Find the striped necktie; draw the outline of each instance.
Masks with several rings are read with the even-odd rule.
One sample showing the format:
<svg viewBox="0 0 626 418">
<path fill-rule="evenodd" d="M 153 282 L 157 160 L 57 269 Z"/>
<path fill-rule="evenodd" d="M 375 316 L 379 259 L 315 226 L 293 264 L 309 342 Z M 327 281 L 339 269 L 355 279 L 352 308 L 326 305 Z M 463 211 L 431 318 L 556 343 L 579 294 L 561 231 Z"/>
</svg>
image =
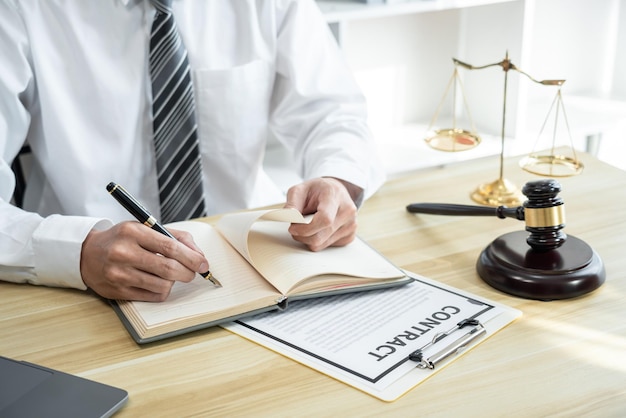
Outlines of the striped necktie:
<svg viewBox="0 0 626 418">
<path fill-rule="evenodd" d="M 180 36 L 172 13 L 171 0 L 150 0 L 157 10 L 151 32 L 149 61 L 152 84 L 153 106 L 153 130 L 162 219 L 164 223 L 204 216 L 205 208 L 202 185 L 201 170 L 193 90 L 187 53 Z"/>
</svg>

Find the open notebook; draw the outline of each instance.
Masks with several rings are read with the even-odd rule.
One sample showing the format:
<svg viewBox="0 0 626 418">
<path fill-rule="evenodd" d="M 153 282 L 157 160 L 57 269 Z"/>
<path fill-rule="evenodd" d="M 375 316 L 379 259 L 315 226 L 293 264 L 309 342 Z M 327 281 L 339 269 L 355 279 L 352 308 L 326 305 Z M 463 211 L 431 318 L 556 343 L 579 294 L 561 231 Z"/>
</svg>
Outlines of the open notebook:
<svg viewBox="0 0 626 418">
<path fill-rule="evenodd" d="M 289 224 L 309 222 L 295 209 L 276 209 L 225 214 L 215 226 L 197 221 L 189 221 L 170 224 L 168 228 L 188 231 L 208 258 L 212 272 L 222 284 L 222 288 L 216 288 L 199 276 L 190 283 L 176 283 L 166 301 L 158 303 L 123 301 L 114 301 L 113 305 L 126 327 L 137 342 L 144 343 L 180 334 L 269 310 L 286 309 L 289 301 L 347 292 L 406 284 L 412 280 L 400 269 L 366 243 L 358 238 L 347 246 L 329 248 L 314 253 L 292 238 L 288 231 Z"/>
</svg>

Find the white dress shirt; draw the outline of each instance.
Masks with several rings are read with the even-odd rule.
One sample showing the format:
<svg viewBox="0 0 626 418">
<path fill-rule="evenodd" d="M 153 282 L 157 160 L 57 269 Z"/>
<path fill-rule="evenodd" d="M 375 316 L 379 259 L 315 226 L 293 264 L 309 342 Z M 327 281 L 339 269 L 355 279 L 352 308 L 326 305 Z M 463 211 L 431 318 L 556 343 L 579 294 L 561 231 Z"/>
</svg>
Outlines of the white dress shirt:
<svg viewBox="0 0 626 418">
<path fill-rule="evenodd" d="M 0 235 L 0 278 L 7 281 L 85 288 L 79 273 L 81 244 L 91 228 L 105 228 L 131 217 L 104 189 L 111 180 L 121 184 L 158 216 L 159 208 L 152 135 L 151 92 L 147 61 L 150 30 L 155 10 L 148 0 L 0 0 Z M 189 55 L 195 91 L 205 197 L 209 215 L 284 201 L 284 195 L 261 168 L 267 139 L 273 136 L 290 150 L 301 177 L 335 176 L 364 188 L 366 198 L 380 186 L 384 176 L 375 154 L 375 147 L 365 123 L 365 103 L 315 3 L 310 0 L 174 0 L 174 14 Z M 26 140 L 34 154 L 23 211 L 10 204 L 15 182 L 9 165 Z"/>
</svg>

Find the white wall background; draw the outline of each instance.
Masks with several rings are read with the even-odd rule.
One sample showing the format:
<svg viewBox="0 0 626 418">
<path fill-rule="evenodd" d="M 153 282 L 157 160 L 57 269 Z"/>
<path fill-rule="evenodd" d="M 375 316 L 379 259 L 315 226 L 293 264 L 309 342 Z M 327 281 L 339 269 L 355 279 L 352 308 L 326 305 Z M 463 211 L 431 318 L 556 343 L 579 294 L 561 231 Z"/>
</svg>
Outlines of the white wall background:
<svg viewBox="0 0 626 418">
<path fill-rule="evenodd" d="M 561 90 L 574 147 L 583 150 L 587 149 L 587 138 L 602 138 L 597 154 L 610 163 L 626 168 L 626 0 L 519 0 L 446 10 L 347 20 L 343 22 L 342 45 L 348 60 L 368 98 L 371 122 L 383 147 L 390 142 L 407 141 L 406 135 L 420 135 L 419 130 L 409 128 L 415 124 L 428 126 L 441 99 L 453 70 L 452 56 L 476 66 L 502 61 L 507 51 L 512 62 L 537 79 L 567 79 Z M 506 135 L 516 139 L 511 152 L 520 153 L 530 152 L 535 146 L 549 147 L 553 137 L 539 138 L 538 134 L 558 89 L 535 84 L 513 70 L 508 73 L 506 123 Z M 478 71 L 460 70 L 466 98 L 472 118 L 481 133 L 499 138 L 502 124 L 504 73 L 499 66 Z M 558 125 L 557 144 L 570 144 L 570 139 L 561 113 Z M 451 117 L 452 103 L 443 106 L 440 118 Z M 457 111 L 462 102 L 457 99 Z M 465 117 L 461 111 L 456 118 Z"/>
<path fill-rule="evenodd" d="M 427 166 L 442 165 L 465 159 L 500 153 L 503 112 L 504 74 L 501 67 L 472 71 L 459 69 L 472 121 L 484 141 L 477 148 L 459 153 L 445 153 L 427 148 L 423 139 L 454 69 L 452 57 L 477 66 L 503 61 L 506 53 L 514 64 L 537 79 L 566 79 L 562 91 L 565 119 L 561 111 L 554 129 L 555 110 L 545 119 L 558 89 L 535 84 L 515 71 L 509 71 L 507 89 L 505 155 L 521 155 L 558 145 L 573 145 L 576 149 L 590 151 L 605 161 L 626 170 L 626 0 L 395 0 L 393 4 L 368 6 L 353 0 L 318 0 L 319 4 L 340 41 L 348 61 L 368 100 L 370 121 L 388 172 L 392 175 Z M 268 168 L 287 185 L 296 181 L 282 170 L 288 159 L 279 149 L 268 153 Z M 437 121 L 438 126 L 449 127 L 452 123 L 453 110 L 451 94 L 446 97 Z M 458 91 L 455 116 L 457 127 L 470 128 L 471 124 Z M 540 137 L 539 132 L 544 121 L 547 125 Z"/>
</svg>

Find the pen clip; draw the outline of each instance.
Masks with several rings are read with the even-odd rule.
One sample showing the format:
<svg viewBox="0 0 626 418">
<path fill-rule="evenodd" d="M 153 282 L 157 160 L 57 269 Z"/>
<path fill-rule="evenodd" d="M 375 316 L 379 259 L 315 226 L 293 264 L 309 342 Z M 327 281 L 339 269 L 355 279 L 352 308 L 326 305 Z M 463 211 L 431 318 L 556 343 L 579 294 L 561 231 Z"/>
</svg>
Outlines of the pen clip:
<svg viewBox="0 0 626 418">
<path fill-rule="evenodd" d="M 430 342 L 409 355 L 409 360 L 416 361 L 418 368 L 427 369 L 434 369 L 436 365 L 445 359 L 470 345 L 472 342 L 486 334 L 486 330 L 482 324 L 476 319 L 465 319 L 449 330 L 445 332 L 436 334 Z M 437 352 L 425 358 L 424 351 L 429 349 L 442 340 L 462 329 L 471 327 L 468 332 L 464 333 L 458 338 Z"/>
</svg>

